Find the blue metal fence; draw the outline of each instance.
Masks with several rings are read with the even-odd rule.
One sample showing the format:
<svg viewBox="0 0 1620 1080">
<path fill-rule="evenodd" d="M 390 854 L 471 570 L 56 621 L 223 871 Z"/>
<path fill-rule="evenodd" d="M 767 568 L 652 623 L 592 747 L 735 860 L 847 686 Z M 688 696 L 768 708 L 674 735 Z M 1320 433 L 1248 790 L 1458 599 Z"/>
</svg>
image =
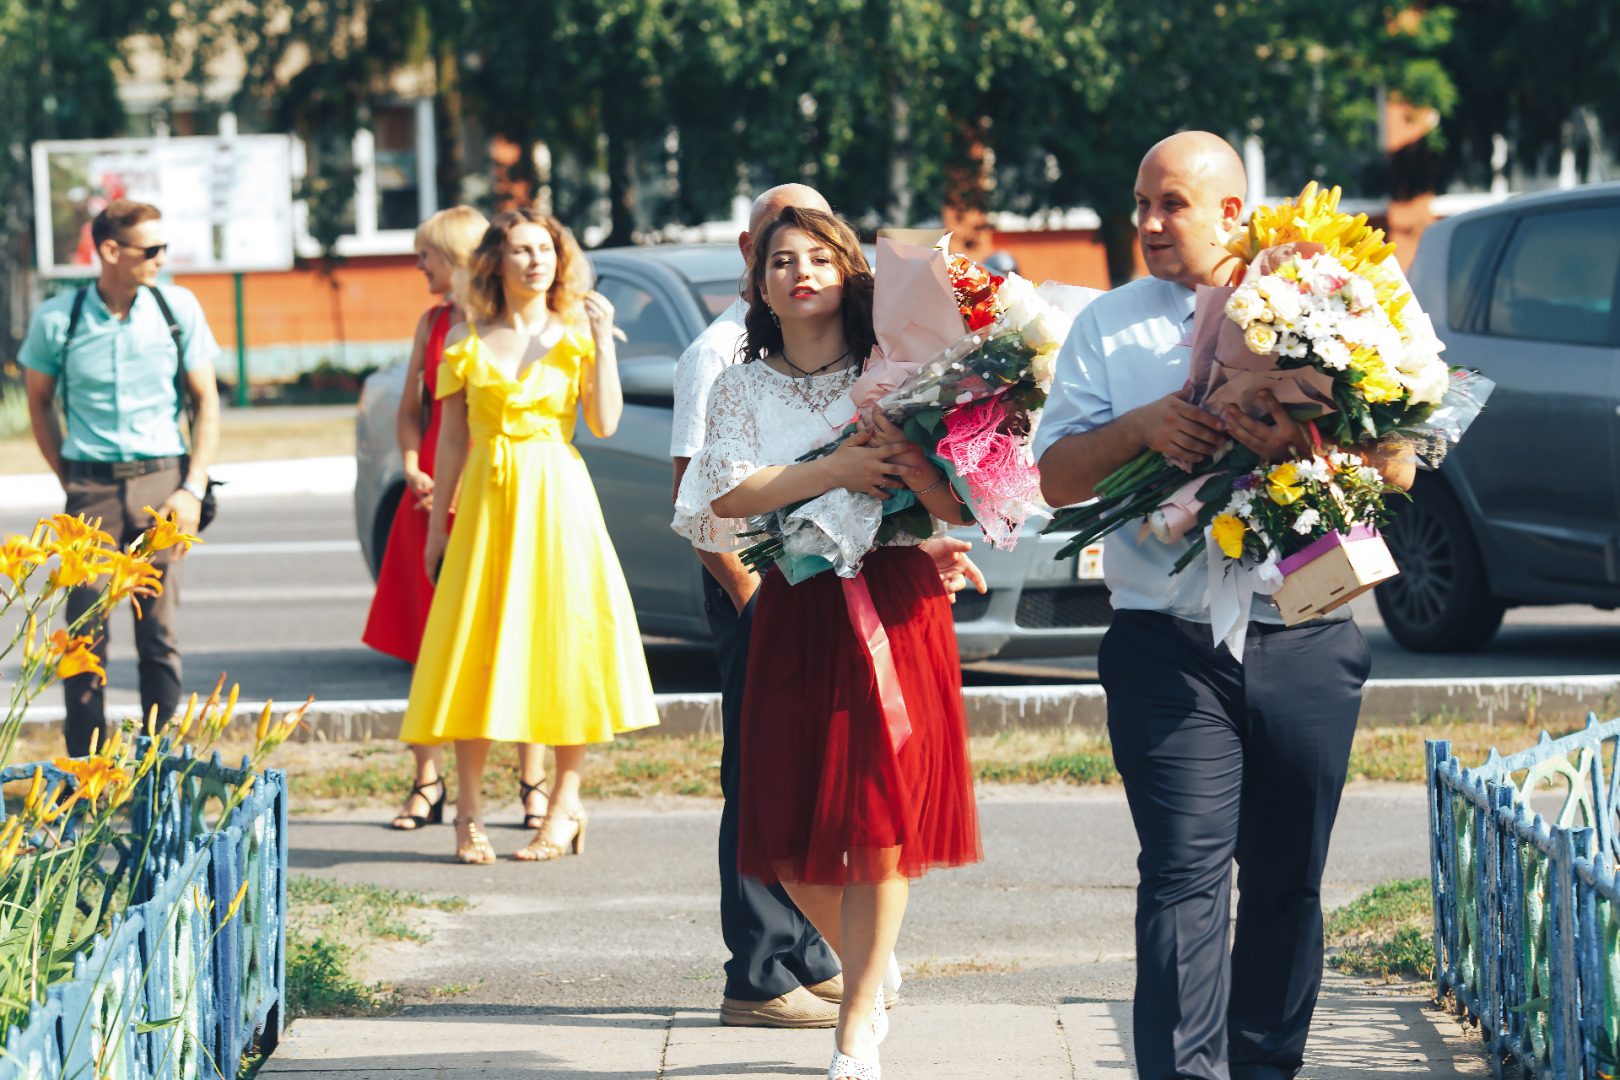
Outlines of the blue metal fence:
<svg viewBox="0 0 1620 1080">
<path fill-rule="evenodd" d="M 1620 775 L 1620 719 L 1600 723 L 1593 714 L 1584 730 L 1553 741 L 1546 733 L 1535 747 L 1504 757 L 1493 749 L 1484 765 L 1469 769 L 1452 756 L 1448 740 L 1427 741 L 1427 772 L 1436 980 L 1477 1023 L 1498 1077 L 1509 1060 L 1538 1080 L 1608 1080 L 1616 1075 L 1616 1048 L 1620 1043 L 1620 890 L 1614 872 L 1620 857 L 1615 816 Z M 1549 787 L 1564 799 L 1550 821 L 1532 808 L 1531 796 Z"/>
<path fill-rule="evenodd" d="M 182 756 L 168 757 L 143 778 L 131 802 L 131 831 L 115 842 L 119 871 L 133 876 L 131 904 L 75 963 L 73 978 L 51 987 L 44 1002 L 34 1004 L 28 1024 L 7 1033 L 0 1080 L 233 1080 L 256 1035 L 263 1050 L 274 1046 L 284 1018 L 288 846 L 286 778 L 281 770 L 266 770 L 225 822 L 217 821 L 231 792 L 251 776 L 247 758 L 240 769 L 194 759 L 188 746 Z M 35 763 L 0 769 L 0 783 L 33 775 Z M 228 908 L 245 881 L 247 888 L 239 911 L 230 918 Z M 63 774 L 41 762 L 50 780 Z"/>
</svg>

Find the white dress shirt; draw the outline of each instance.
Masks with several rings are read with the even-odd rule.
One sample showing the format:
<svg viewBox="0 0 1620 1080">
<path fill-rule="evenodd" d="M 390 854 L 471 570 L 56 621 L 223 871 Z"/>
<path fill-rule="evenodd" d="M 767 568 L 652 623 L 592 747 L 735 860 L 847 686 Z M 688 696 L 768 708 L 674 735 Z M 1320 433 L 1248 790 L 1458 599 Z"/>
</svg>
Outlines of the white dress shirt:
<svg viewBox="0 0 1620 1080">
<path fill-rule="evenodd" d="M 1187 287 L 1146 276 L 1100 296 L 1078 316 L 1056 360 L 1054 382 L 1033 445 L 1037 459 L 1063 436 L 1093 430 L 1128 412 L 1181 389 L 1189 377 L 1195 292 Z M 1200 558 L 1174 577 L 1170 570 L 1190 544 L 1186 539 L 1167 546 L 1150 535 L 1138 542 L 1139 522 L 1128 523 L 1105 539 L 1103 569 L 1113 608 L 1162 611 L 1192 621 L 1210 623 L 1205 562 Z M 1257 595 L 1250 606 L 1253 621 L 1282 623 L 1271 598 Z"/>
<path fill-rule="evenodd" d="M 710 391 L 718 374 L 738 360 L 738 350 L 743 337 L 747 302 L 740 297 L 716 319 L 687 347 L 678 359 L 675 377 L 670 457 L 695 458 L 705 441 L 707 403 Z"/>
</svg>

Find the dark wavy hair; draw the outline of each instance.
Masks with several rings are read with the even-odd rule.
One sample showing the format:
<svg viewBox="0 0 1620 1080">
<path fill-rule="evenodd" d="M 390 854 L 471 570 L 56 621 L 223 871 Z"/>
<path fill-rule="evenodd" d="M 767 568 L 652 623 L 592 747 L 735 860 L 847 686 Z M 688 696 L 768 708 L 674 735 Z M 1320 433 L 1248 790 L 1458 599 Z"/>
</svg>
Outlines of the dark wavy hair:
<svg viewBox="0 0 1620 1080">
<path fill-rule="evenodd" d="M 499 213 L 493 218 L 463 269 L 457 271 L 453 278 L 455 296 L 475 320 L 503 315 L 507 306 L 502 279 L 502 265 L 510 233 L 522 224 L 540 225 L 550 234 L 556 253 L 556 268 L 554 280 L 547 293 L 547 306 L 554 313 L 572 322 L 579 317 L 583 298 L 592 285 L 590 266 L 569 230 L 557 219 L 524 206 Z"/>
<path fill-rule="evenodd" d="M 788 206 L 753 240 L 752 255 L 740 288 L 749 305 L 746 315 L 742 358 L 746 363 L 783 350 L 782 333 L 764 299 L 763 283 L 775 237 L 786 228 L 798 228 L 826 247 L 840 276 L 843 291 L 841 311 L 845 340 L 858 370 L 876 345 L 872 316 L 874 278 L 854 230 L 841 218 L 825 211 Z"/>
</svg>

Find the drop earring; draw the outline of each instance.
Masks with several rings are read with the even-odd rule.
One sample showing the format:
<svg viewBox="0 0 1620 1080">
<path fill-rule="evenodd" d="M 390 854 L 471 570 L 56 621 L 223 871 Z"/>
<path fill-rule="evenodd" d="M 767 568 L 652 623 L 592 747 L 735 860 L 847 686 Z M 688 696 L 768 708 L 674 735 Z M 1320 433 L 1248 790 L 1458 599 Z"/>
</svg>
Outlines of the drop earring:
<svg viewBox="0 0 1620 1080">
<path fill-rule="evenodd" d="M 768 308 L 774 325 L 779 328 L 780 326 L 780 321 L 779 317 L 773 308 Z"/>
</svg>

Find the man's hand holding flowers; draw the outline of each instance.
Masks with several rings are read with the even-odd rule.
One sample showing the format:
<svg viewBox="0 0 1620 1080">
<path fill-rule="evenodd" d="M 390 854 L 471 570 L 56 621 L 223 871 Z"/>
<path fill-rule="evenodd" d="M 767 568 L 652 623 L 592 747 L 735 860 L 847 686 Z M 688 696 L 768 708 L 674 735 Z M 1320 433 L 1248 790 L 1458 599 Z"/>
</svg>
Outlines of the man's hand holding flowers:
<svg viewBox="0 0 1620 1080">
<path fill-rule="evenodd" d="M 1200 460 L 1217 453 L 1226 441 L 1227 436 L 1222 419 L 1187 401 L 1183 390 L 1139 407 L 1130 414 L 1135 423 L 1142 443 L 1147 449 L 1157 451 L 1169 458 Z"/>
<path fill-rule="evenodd" d="M 1271 391 L 1262 389 L 1256 395 L 1256 399 L 1270 414 L 1270 423 L 1250 418 L 1234 405 L 1227 405 L 1223 411 L 1222 421 L 1226 432 L 1238 443 L 1252 452 L 1262 461 L 1276 463 L 1294 458 L 1312 447 L 1315 441 L 1305 426 L 1294 419 L 1281 405 Z"/>
</svg>

